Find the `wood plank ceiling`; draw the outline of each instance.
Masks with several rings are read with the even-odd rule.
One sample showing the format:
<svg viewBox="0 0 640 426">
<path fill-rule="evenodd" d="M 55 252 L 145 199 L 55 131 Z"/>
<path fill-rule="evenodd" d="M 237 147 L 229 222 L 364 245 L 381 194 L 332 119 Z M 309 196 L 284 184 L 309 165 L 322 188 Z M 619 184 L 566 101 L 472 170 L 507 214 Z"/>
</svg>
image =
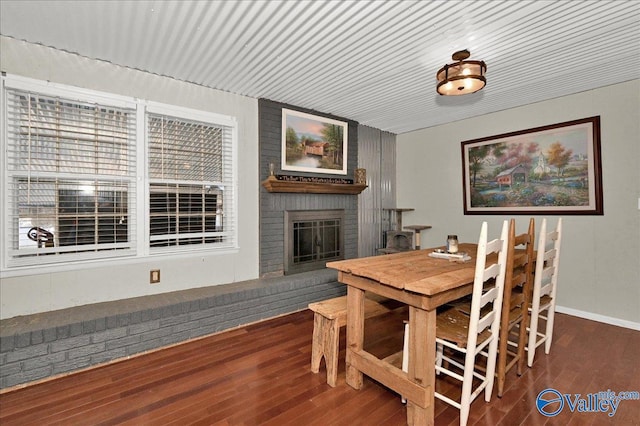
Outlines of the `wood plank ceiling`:
<svg viewBox="0 0 640 426">
<path fill-rule="evenodd" d="M 4 0 L 0 2 L 0 34 L 157 74 L 255 98 L 265 98 L 352 119 L 369 126 L 398 134 L 640 78 L 640 1 L 362 1 L 24 1 Z M 487 88 L 475 94 L 458 97 L 441 97 L 435 93 L 435 72 L 451 59 L 454 50 L 469 49 L 473 59 L 484 60 L 487 65 Z"/>
</svg>

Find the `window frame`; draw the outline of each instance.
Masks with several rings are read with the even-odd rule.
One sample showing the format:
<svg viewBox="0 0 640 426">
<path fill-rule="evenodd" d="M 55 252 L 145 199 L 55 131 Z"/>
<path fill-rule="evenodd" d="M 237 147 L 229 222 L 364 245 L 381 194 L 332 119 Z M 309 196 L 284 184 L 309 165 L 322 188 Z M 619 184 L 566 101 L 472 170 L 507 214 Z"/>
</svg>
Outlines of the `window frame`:
<svg viewBox="0 0 640 426">
<path fill-rule="evenodd" d="M 91 266 L 96 263 L 110 262 L 119 264 L 144 261 L 146 259 L 167 256 L 189 256 L 195 253 L 220 254 L 238 251 L 238 181 L 237 166 L 238 124 L 235 117 L 204 111 L 71 86 L 7 74 L 1 76 L 0 105 L 0 130 L 3 141 L 0 151 L 1 175 L 3 182 L 0 186 L 0 227 L 2 234 L 0 241 L 0 271 L 3 277 L 31 274 L 40 270 L 48 272 L 70 270 Z M 130 198 L 135 197 L 133 210 L 129 212 L 133 229 L 128 230 L 133 239 L 132 248 L 125 253 L 120 253 L 116 256 L 110 253 L 103 257 L 99 250 L 98 255 L 79 259 L 69 256 L 55 262 L 42 264 L 38 262 L 30 263 L 16 262 L 11 255 L 9 236 L 15 212 L 10 212 L 9 198 L 16 192 L 11 191 L 6 181 L 9 174 L 6 149 L 9 143 L 7 139 L 8 134 L 7 89 L 14 89 L 28 91 L 50 97 L 57 97 L 82 103 L 91 102 L 101 105 L 134 109 L 135 146 L 134 151 L 135 176 L 131 189 Z M 229 180 L 231 196 L 229 201 L 233 223 L 229 243 L 221 246 L 215 244 L 199 244 L 180 247 L 167 247 L 162 250 L 150 249 L 149 220 L 150 216 L 147 119 L 147 112 L 198 121 L 216 126 L 226 126 L 230 128 L 229 142 L 230 146 L 231 176 Z"/>
<path fill-rule="evenodd" d="M 148 101 L 145 110 L 145 161 L 146 165 L 145 172 L 145 201 L 147 215 L 145 219 L 145 247 L 149 254 L 176 253 L 198 251 L 208 248 L 214 248 L 218 247 L 222 249 L 238 248 L 237 171 L 237 145 L 238 130 L 237 121 L 234 117 L 182 107 Z M 223 205 L 224 211 L 230 211 L 231 230 L 223 231 L 229 238 L 229 242 L 219 243 L 208 243 L 179 246 L 157 247 L 150 247 L 150 217 L 151 213 L 150 202 L 151 183 L 159 180 L 150 178 L 148 157 L 149 149 L 149 135 L 147 130 L 149 114 L 160 115 L 192 122 L 198 122 L 214 126 L 221 126 L 230 129 L 230 154 L 231 165 L 230 170 L 231 176 L 225 184 L 229 186 L 230 194 L 225 190 Z"/>
</svg>

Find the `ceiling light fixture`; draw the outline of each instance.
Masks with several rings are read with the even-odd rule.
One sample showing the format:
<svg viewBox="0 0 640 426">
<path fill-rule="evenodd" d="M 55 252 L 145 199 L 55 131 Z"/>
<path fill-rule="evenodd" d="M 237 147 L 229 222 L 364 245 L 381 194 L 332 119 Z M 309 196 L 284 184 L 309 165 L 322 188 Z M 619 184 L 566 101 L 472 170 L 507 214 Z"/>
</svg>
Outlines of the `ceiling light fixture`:
<svg viewBox="0 0 640 426">
<path fill-rule="evenodd" d="M 477 92 L 483 88 L 486 84 L 486 78 L 483 76 L 487 69 L 486 65 L 483 61 L 465 60 L 471 55 L 467 49 L 455 52 L 451 57 L 456 62 L 446 65 L 437 72 L 437 92 L 441 95 L 450 96 L 463 95 Z"/>
</svg>

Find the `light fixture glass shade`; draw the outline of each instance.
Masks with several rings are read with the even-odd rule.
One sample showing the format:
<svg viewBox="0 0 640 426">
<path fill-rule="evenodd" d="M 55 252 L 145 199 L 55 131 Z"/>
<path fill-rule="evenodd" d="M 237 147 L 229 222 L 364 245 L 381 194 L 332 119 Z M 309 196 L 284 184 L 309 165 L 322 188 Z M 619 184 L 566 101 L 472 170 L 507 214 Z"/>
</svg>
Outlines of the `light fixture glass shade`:
<svg viewBox="0 0 640 426">
<path fill-rule="evenodd" d="M 454 53 L 453 59 L 459 61 L 443 66 L 437 73 L 437 91 L 440 95 L 451 96 L 470 94 L 481 90 L 486 84 L 486 78 L 483 76 L 486 71 L 486 65 L 483 61 L 465 60 L 470 54 L 467 50 Z"/>
</svg>

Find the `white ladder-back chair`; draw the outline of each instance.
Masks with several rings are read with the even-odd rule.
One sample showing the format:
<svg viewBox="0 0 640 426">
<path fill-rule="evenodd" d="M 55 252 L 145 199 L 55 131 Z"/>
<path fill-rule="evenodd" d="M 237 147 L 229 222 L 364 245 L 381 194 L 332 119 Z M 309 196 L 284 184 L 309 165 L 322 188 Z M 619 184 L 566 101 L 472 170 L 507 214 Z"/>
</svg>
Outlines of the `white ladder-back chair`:
<svg viewBox="0 0 640 426">
<path fill-rule="evenodd" d="M 549 353 L 552 341 L 556 300 L 557 280 L 562 231 L 562 218 L 559 218 L 555 230 L 547 232 L 547 222 L 545 217 L 542 222 L 538 240 L 536 265 L 530 316 L 529 336 L 527 352 L 527 365 L 531 368 L 535 356 L 536 348 L 545 342 L 545 354 Z M 540 323 L 541 318 L 546 324 Z"/>
<path fill-rule="evenodd" d="M 482 225 L 478 244 L 470 314 L 466 315 L 452 306 L 447 306 L 444 311 L 437 314 L 436 340 L 437 351 L 435 368 L 438 375 L 442 373 L 462 382 L 461 401 L 456 401 L 440 393 L 434 391 L 434 396 L 460 410 L 460 425 L 466 425 L 472 401 L 484 390 L 486 402 L 490 401 L 493 387 L 504 285 L 508 237 L 508 221 L 504 220 L 500 238 L 487 242 L 488 227 L 485 221 Z M 406 346 L 409 333 L 409 324 L 405 324 L 405 331 L 402 369 L 406 372 L 408 368 L 408 352 Z M 445 347 L 464 356 L 464 364 L 449 356 L 445 351 Z M 478 355 L 486 356 L 486 369 L 475 367 Z M 487 260 L 494 252 L 497 256 L 497 263 Z M 474 378 L 481 381 L 474 389 L 473 384 Z M 447 362 L 447 368 L 442 367 L 442 360 Z"/>
</svg>

